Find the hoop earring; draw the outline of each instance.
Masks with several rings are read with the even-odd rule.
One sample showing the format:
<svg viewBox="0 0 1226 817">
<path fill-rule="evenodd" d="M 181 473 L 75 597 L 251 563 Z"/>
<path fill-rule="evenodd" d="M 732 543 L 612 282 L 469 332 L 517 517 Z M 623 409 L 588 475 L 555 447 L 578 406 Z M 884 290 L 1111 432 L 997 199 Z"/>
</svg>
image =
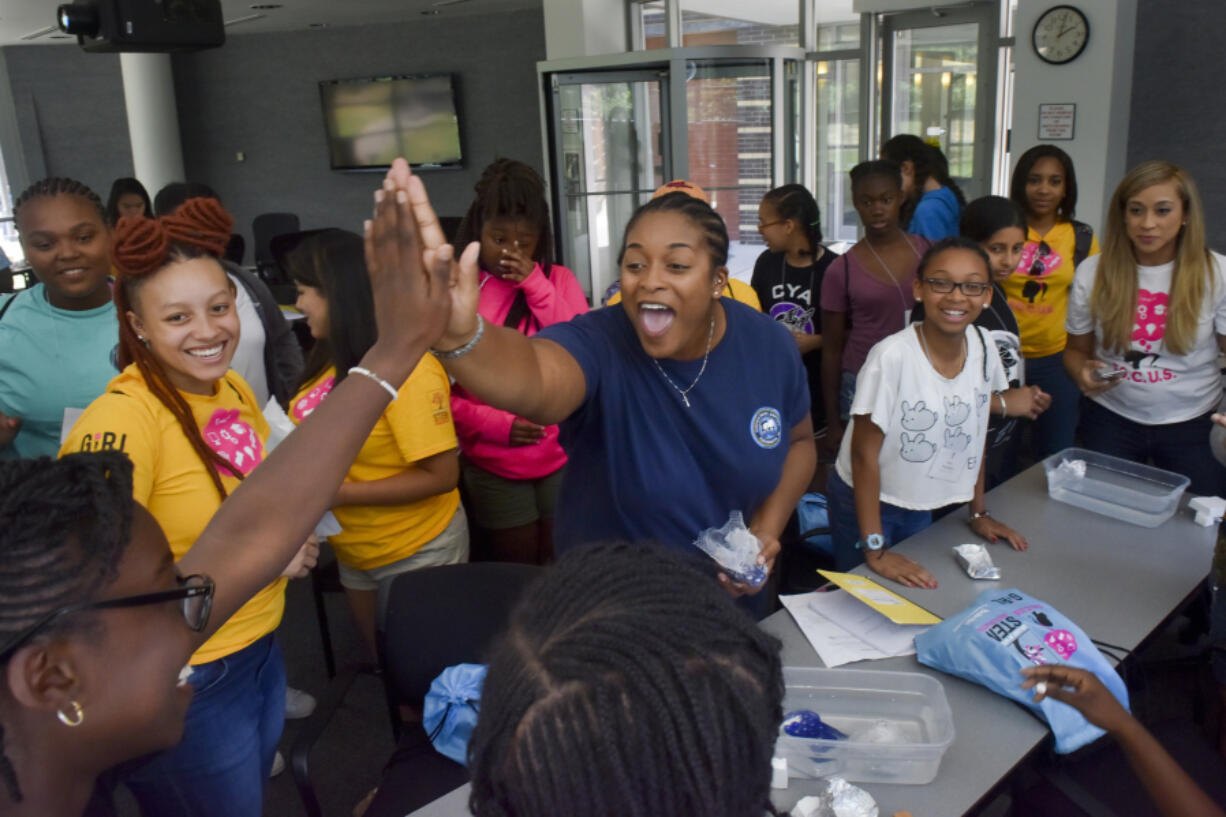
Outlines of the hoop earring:
<svg viewBox="0 0 1226 817">
<path fill-rule="evenodd" d="M 66 726 L 74 728 L 79 726 L 83 723 L 84 717 L 83 707 L 76 701 L 72 700 L 67 705 L 72 713 L 67 715 L 63 707 L 57 711 L 57 717 L 60 722 Z"/>
</svg>

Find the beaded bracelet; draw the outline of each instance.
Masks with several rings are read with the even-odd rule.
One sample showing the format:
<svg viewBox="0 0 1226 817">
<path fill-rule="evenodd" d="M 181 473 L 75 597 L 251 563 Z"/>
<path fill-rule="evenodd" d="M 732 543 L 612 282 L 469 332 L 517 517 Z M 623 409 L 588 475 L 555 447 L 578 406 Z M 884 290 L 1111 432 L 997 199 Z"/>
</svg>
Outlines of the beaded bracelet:
<svg viewBox="0 0 1226 817">
<path fill-rule="evenodd" d="M 394 401 L 398 396 L 398 391 L 394 386 L 373 372 L 363 367 L 355 366 L 348 370 L 348 374 L 357 374 L 362 375 L 372 380 L 387 392 Z"/>
<path fill-rule="evenodd" d="M 430 353 L 440 360 L 455 360 L 469 353 L 479 342 L 482 339 L 485 327 L 485 322 L 479 313 L 477 316 L 478 325 L 474 336 L 467 342 L 458 348 L 446 351 L 430 348 Z"/>
</svg>

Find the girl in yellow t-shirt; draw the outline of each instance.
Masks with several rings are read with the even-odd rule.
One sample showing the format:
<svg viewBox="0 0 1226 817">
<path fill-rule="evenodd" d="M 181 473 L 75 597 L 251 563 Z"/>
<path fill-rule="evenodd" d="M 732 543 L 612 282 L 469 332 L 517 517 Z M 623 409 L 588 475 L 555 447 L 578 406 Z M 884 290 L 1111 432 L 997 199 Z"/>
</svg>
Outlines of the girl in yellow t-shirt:
<svg viewBox="0 0 1226 817">
<path fill-rule="evenodd" d="M 112 255 L 118 278 L 113 297 L 119 313 L 119 362 L 123 369 L 77 421 L 60 452 L 117 450 L 133 461 L 133 497 L 157 519 L 177 560 L 188 551 L 227 496 L 264 458 L 268 426 L 249 386 L 229 366 L 240 336 L 234 287 L 216 259 L 229 237 L 232 219 L 214 199 L 192 199 L 164 219 L 123 218 L 116 228 Z M 124 777 L 146 814 L 257 816 L 283 724 L 286 692 L 284 666 L 273 632 L 282 618 L 285 576 L 302 574 L 313 562 L 317 544 L 305 544 L 282 578 L 264 588 L 243 606 L 191 657 L 193 696 L 180 745 L 157 754 Z"/>
<path fill-rule="evenodd" d="M 457 440 L 451 416 L 449 378 L 433 356 L 423 358 L 375 426 L 334 500 L 333 510 L 343 530 L 329 539 L 339 561 L 340 579 L 359 628 L 374 653 L 376 598 L 379 581 L 409 570 L 468 561 L 468 527 L 457 489 L 459 474 Z M 357 364 L 375 341 L 374 307 L 365 266 L 363 240 L 355 234 L 336 228 L 309 234 L 284 254 L 283 265 L 298 286 L 297 307 L 304 313 L 316 345 L 308 361 L 303 383 L 290 404 L 290 420 L 299 424 Z"/>
<path fill-rule="evenodd" d="M 1091 226 L 1073 219 L 1078 192 L 1071 157 L 1054 145 L 1036 145 L 1021 155 L 1011 177 L 1010 198 L 1024 210 L 1027 223 L 1027 240 L 1016 272 L 1002 284 L 1019 327 L 1027 384 L 1036 385 L 1052 397 L 1050 407 L 1031 423 L 1034 455 L 1041 458 L 1073 445 L 1081 393 L 1063 367 L 1063 352 L 1067 339 L 1065 324 L 1070 290 L 1076 266 L 1088 256 L 1099 254 L 1099 246 Z"/>
</svg>

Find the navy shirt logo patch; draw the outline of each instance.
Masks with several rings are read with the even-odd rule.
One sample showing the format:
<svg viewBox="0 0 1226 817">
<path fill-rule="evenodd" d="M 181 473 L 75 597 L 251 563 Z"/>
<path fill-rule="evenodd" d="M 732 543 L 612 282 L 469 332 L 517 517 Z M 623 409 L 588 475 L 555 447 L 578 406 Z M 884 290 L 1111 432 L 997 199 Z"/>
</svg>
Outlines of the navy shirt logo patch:
<svg viewBox="0 0 1226 817">
<path fill-rule="evenodd" d="M 751 421 L 751 435 L 757 445 L 764 449 L 773 449 L 778 446 L 782 438 L 782 420 L 779 411 L 772 407 L 764 407 L 757 410 L 754 414 Z"/>
</svg>

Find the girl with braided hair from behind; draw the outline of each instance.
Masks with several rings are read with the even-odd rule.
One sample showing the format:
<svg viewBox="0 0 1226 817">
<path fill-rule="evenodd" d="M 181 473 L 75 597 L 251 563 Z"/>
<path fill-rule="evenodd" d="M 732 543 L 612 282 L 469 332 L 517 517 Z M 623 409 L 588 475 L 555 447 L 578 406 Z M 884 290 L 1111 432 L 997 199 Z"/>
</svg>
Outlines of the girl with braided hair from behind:
<svg viewBox="0 0 1226 817">
<path fill-rule="evenodd" d="M 110 358 L 118 328 L 109 286 L 111 238 L 100 198 L 86 186 L 72 179 L 52 177 L 35 182 L 18 196 L 13 211 L 22 249 L 39 283 L 28 289 L 0 297 L 0 460 L 57 454 L 66 409 L 81 410 L 100 394 L 115 371 Z"/>
<path fill-rule="evenodd" d="M 189 199 L 170 216 L 119 220 L 112 253 L 118 278 L 113 297 L 120 316 L 119 364 L 124 367 L 79 419 L 66 440 L 62 452 L 110 450 L 124 452 L 134 464 L 133 497 L 161 524 L 175 558 L 183 558 L 227 497 L 264 459 L 268 427 L 249 385 L 229 367 L 239 335 L 234 286 L 217 260 L 231 233 L 232 217 L 212 198 Z M 161 815 L 195 814 L 260 815 L 264 787 L 283 725 L 286 696 L 284 665 L 273 634 L 284 609 L 285 578 L 279 578 L 255 594 L 191 658 L 195 691 L 181 744 L 126 772 L 124 779 L 146 813 Z M 317 554 L 317 544 L 310 538 L 287 567 L 284 576 L 304 574 Z"/>
<path fill-rule="evenodd" d="M 746 617 L 691 558 L 648 545 L 608 544 L 565 555 L 525 593 L 493 655 L 483 689 L 480 718 L 468 749 L 473 779 L 470 809 L 478 817 L 547 817 L 564 814 L 591 817 L 755 817 L 774 812 L 769 799 L 770 763 L 782 716 L 783 681 L 778 642 Z"/>
<path fill-rule="evenodd" d="M 457 232 L 457 247 L 480 241 L 480 315 L 492 325 L 510 327 L 530 337 L 546 326 L 566 321 L 589 310 L 584 293 L 570 269 L 551 262 L 553 243 L 543 180 L 529 165 L 510 159 L 498 159 L 486 168 L 475 187 L 476 195 Z M 562 472 L 567 460 L 558 439 L 557 425 L 541 425 L 489 405 L 462 388 L 454 389 L 451 400 L 456 429 L 464 456 L 462 469 L 468 509 L 488 540 L 490 558 L 542 565 L 552 557 L 553 519 Z"/>
<path fill-rule="evenodd" d="M 359 362 L 368 375 L 347 378 L 277 451 L 233 491 L 186 553 L 176 560 L 158 522 L 133 496 L 133 461 L 117 451 L 68 454 L 62 458 L 0 462 L 0 811 L 8 817 L 75 817 L 83 813 L 98 775 L 108 768 L 175 744 L 181 735 L 195 684 L 208 687 L 208 680 L 184 679 L 184 663 L 246 602 L 280 574 L 332 500 L 349 467 L 397 388 L 444 331 L 449 305 L 448 268 L 451 252 L 434 249 L 442 239 L 434 222 L 417 223 L 414 207 L 429 211 L 425 189 L 399 158 L 378 194 L 365 239 L 378 339 Z M 236 810 L 215 790 L 200 795 L 193 807 L 213 815 L 259 812 L 259 803 Z M 148 285 L 137 294 L 142 309 L 151 290 Z M 294 513 L 269 513 L 276 507 L 294 508 Z M 176 813 L 176 808 L 146 813 Z"/>
</svg>

